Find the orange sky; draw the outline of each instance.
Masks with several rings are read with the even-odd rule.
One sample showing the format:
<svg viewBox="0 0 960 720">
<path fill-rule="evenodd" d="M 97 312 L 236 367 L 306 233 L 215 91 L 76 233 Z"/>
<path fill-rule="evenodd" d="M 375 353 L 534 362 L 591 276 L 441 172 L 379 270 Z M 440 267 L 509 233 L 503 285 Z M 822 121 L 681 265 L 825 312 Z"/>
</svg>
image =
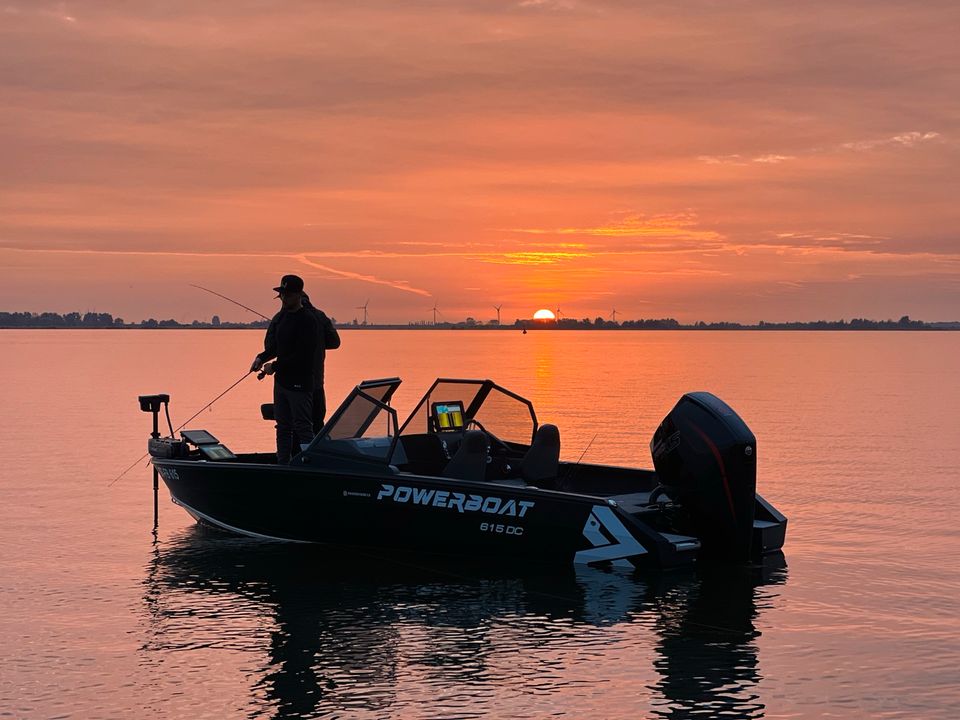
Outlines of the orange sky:
<svg viewBox="0 0 960 720">
<path fill-rule="evenodd" d="M 339 320 L 352 320 L 368 298 L 371 322 L 429 321 L 435 302 L 446 320 L 493 318 L 500 303 L 505 323 L 547 306 L 573 317 L 618 316 L 754 322 L 844 317 L 960 319 L 960 44 L 960 4 L 953 2 L 641 2 L 576 0 L 348 2 L 161 2 L 0 0 L 0 310 L 98 310 L 126 317 L 252 319 L 244 312 L 188 286 L 200 283 L 268 313 L 276 307 L 269 289 L 285 271 L 301 274 L 316 302 Z"/>
</svg>

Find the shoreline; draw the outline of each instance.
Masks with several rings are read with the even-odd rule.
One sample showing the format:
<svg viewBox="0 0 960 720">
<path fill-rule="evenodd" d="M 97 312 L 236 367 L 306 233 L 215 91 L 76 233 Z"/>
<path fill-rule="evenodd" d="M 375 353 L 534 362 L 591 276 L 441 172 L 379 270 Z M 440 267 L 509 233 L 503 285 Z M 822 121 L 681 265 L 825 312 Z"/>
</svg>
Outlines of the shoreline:
<svg viewBox="0 0 960 720">
<path fill-rule="evenodd" d="M 338 331 L 366 331 L 370 330 L 409 331 L 468 331 L 519 332 L 562 331 L 603 332 L 736 332 L 741 331 L 762 332 L 925 332 L 960 331 L 960 322 L 932 323 L 918 327 L 879 326 L 873 327 L 785 327 L 774 324 L 713 327 L 709 326 L 649 327 L 558 327 L 482 326 L 476 327 L 449 325 L 445 326 L 371 325 L 364 326 L 346 325 L 335 326 Z M 138 325 L 108 326 L 99 327 L 27 325 L 20 326 L 0 325 L 0 330 L 48 330 L 52 331 L 101 330 L 115 331 L 134 330 L 166 331 L 171 330 L 265 330 L 264 326 L 222 324 L 218 326 L 208 325 L 146 326 Z"/>
</svg>

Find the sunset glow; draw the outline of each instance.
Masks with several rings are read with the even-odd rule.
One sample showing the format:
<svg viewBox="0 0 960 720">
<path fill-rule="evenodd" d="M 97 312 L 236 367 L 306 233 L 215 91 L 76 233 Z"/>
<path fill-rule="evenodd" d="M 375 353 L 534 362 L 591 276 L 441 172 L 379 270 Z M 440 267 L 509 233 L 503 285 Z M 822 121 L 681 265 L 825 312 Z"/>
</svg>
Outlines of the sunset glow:
<svg viewBox="0 0 960 720">
<path fill-rule="evenodd" d="M 554 313 L 548 309 L 540 309 L 535 312 L 532 319 L 539 320 L 555 320 L 556 318 Z"/>
<path fill-rule="evenodd" d="M 432 302 L 451 320 L 500 318 L 510 325 L 549 294 L 570 317 L 622 316 L 753 322 L 849 317 L 954 319 L 960 306 L 960 203 L 960 130 L 955 110 L 958 6 L 875 2 L 864 25 L 862 5 L 841 1 L 810 12 L 792 3 L 648 5 L 593 0 L 419 3 L 132 3 L 11 0 L 0 11 L 0 127 L 0 310 L 107 311 L 134 321 L 145 317 L 255 319 L 189 284 L 205 284 L 265 313 L 275 309 L 271 289 L 285 272 L 303 275 L 308 291 L 332 316 L 348 322 L 365 301 L 377 322 L 423 321 Z"/>
</svg>

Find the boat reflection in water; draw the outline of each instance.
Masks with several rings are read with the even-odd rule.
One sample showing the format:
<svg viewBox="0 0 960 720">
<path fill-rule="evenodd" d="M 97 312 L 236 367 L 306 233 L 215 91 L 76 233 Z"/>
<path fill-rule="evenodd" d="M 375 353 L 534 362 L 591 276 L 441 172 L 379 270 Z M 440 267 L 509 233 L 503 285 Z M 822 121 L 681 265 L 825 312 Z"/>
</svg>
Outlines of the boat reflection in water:
<svg viewBox="0 0 960 720">
<path fill-rule="evenodd" d="M 243 671 L 252 681 L 244 712 L 261 717 L 393 717 L 421 715 L 427 706 L 431 717 L 461 717 L 468 707 L 471 715 L 528 714 L 561 706 L 578 717 L 723 715 L 762 718 L 755 622 L 759 609 L 776 597 L 776 586 L 787 581 L 783 554 L 769 555 L 761 565 L 627 575 L 578 565 L 564 574 L 531 575 L 529 568 L 502 571 L 355 552 L 337 561 L 324 546 L 269 543 L 229 536 L 196 525 L 157 545 L 144 580 L 148 631 L 143 653 L 167 662 L 172 651 L 244 650 L 267 659 L 258 665 L 245 658 Z"/>
</svg>

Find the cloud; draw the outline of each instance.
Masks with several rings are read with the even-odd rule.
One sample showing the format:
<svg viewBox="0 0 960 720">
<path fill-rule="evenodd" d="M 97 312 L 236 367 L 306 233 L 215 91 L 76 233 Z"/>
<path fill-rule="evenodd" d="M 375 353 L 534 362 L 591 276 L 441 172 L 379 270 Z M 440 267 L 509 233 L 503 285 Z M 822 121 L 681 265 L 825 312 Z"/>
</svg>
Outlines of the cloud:
<svg viewBox="0 0 960 720">
<path fill-rule="evenodd" d="M 790 155 L 768 154 L 752 158 L 752 162 L 767 164 L 776 164 L 796 159 L 796 156 Z"/>
<path fill-rule="evenodd" d="M 772 165 L 797 159 L 797 155 L 780 155 L 770 154 L 747 158 L 735 152 L 733 155 L 698 155 L 697 160 L 708 165 L 746 165 L 750 163 L 759 163 L 767 165 Z"/>
<path fill-rule="evenodd" d="M 930 131 L 925 132 L 915 131 L 911 131 L 885 138 L 844 143 L 840 146 L 844 149 L 857 151 L 870 150 L 880 147 L 895 145 L 906 147 L 914 147 L 922 143 L 937 139 L 941 137 L 941 133 Z"/>
<path fill-rule="evenodd" d="M 520 265 L 549 265 L 589 257 L 591 253 L 536 251 L 520 251 L 498 254 L 486 254 L 477 258 L 483 262 L 495 264 Z"/>
<path fill-rule="evenodd" d="M 776 164 L 796 159 L 796 155 L 770 154 L 765 154 L 753 157 L 745 157 L 739 154 L 731 154 L 727 155 L 702 155 L 697 158 L 700 162 L 713 165 L 737 165 L 744 166 L 749 163 Z"/>
<path fill-rule="evenodd" d="M 430 297 L 431 293 L 420 288 L 412 287 L 407 280 L 391 280 L 379 278 L 372 275 L 340 270 L 312 261 L 305 255 L 290 256 L 311 267 L 317 268 L 341 277 L 366 283 L 387 286 L 399 290 L 423 296 Z"/>
<path fill-rule="evenodd" d="M 830 247 L 838 249 L 886 249 L 890 236 L 877 236 L 860 233 L 811 231 L 806 232 L 777 232 L 772 234 L 776 239 L 794 247 L 800 247 L 814 245 L 822 247 Z"/>
<path fill-rule="evenodd" d="M 717 156 L 713 155 L 704 155 L 698 156 L 698 160 L 704 163 L 713 165 L 726 164 L 745 165 L 746 163 L 740 154 L 730 154 Z"/>
<path fill-rule="evenodd" d="M 808 157 L 828 155 L 842 150 L 867 151 L 890 146 L 898 146 L 911 148 L 933 140 L 942 139 L 941 133 L 932 131 L 911 131 L 884 138 L 842 143 L 828 148 L 815 147 L 797 151 L 793 154 L 768 153 L 750 157 L 738 153 L 723 155 L 701 155 L 696 158 L 701 162 L 713 165 L 747 165 L 748 163 L 777 164 L 797 159 L 801 156 Z"/>
<path fill-rule="evenodd" d="M 522 8 L 536 8 L 556 11 L 563 10 L 571 10 L 578 4 L 572 0 L 521 0 L 517 5 Z"/>
<path fill-rule="evenodd" d="M 427 297 L 432 296 L 428 291 L 412 286 L 406 280 L 394 280 L 381 278 L 374 275 L 343 270 L 313 261 L 305 254 L 202 251 L 168 251 L 122 250 L 68 249 L 49 248 L 35 249 L 6 246 L 0 246 L 4 250 L 27 253 L 104 256 L 161 257 L 246 259 L 264 259 L 268 258 L 294 260 L 309 267 L 322 270 L 338 277 L 371 284 L 387 286 L 397 290 Z"/>
<path fill-rule="evenodd" d="M 588 227 L 530 228 L 509 228 L 506 232 L 539 235 L 581 235 L 602 238 L 684 239 L 690 241 L 715 241 L 722 237 L 715 231 L 698 229 L 698 219 L 695 213 L 683 213 L 648 216 L 638 213 L 629 213 L 618 219 L 601 225 Z"/>
</svg>

